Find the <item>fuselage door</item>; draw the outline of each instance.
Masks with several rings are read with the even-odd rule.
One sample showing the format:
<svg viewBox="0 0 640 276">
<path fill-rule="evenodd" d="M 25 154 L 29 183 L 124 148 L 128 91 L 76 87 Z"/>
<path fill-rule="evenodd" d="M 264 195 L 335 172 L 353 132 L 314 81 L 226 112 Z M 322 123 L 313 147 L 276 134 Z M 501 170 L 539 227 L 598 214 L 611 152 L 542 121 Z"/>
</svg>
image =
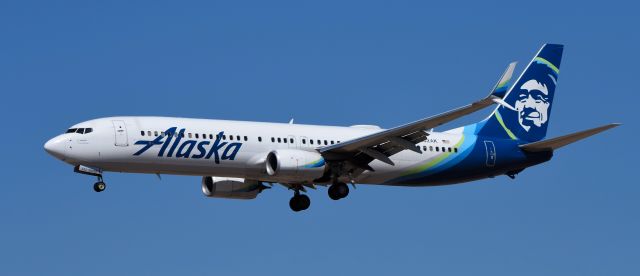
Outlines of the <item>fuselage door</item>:
<svg viewBox="0 0 640 276">
<path fill-rule="evenodd" d="M 495 166 L 496 158 L 496 152 L 495 147 L 493 141 L 489 141 L 485 140 L 484 142 L 486 150 L 486 166 L 491 167 Z"/>
<path fill-rule="evenodd" d="M 128 137 L 125 122 L 121 120 L 113 120 L 112 122 L 114 127 L 115 135 L 115 146 L 128 146 Z"/>
</svg>

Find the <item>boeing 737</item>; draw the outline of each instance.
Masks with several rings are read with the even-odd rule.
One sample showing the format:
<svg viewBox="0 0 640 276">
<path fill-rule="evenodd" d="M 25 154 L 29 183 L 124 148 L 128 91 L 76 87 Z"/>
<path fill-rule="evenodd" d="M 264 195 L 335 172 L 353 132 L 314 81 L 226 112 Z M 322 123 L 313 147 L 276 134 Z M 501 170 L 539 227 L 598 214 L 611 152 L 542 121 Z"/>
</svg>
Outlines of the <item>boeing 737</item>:
<svg viewBox="0 0 640 276">
<path fill-rule="evenodd" d="M 516 63 L 510 63 L 488 96 L 470 104 L 444 113 L 388 129 L 370 125 L 356 125 L 348 127 L 276 123 L 161 117 L 114 117 L 95 119 L 79 123 L 45 143 L 44 148 L 52 156 L 74 166 L 74 172 L 98 177 L 93 189 L 98 192 L 105 191 L 104 172 L 119 172 L 202 176 L 202 192 L 208 197 L 239 199 L 253 199 L 276 182 L 294 192 L 289 204 L 293 211 L 307 210 L 311 203 L 306 191 L 320 186 L 328 187 L 328 196 L 336 201 L 349 195 L 349 185 L 431 186 L 461 183 L 504 175 L 513 178 L 527 168 L 550 160 L 556 149 L 619 125 L 611 124 L 550 139 L 545 139 L 558 78 L 563 45 L 545 43 L 514 83 L 509 85 Z M 490 116 L 480 122 L 437 133 L 433 128 L 493 105 L 497 105 Z"/>
</svg>

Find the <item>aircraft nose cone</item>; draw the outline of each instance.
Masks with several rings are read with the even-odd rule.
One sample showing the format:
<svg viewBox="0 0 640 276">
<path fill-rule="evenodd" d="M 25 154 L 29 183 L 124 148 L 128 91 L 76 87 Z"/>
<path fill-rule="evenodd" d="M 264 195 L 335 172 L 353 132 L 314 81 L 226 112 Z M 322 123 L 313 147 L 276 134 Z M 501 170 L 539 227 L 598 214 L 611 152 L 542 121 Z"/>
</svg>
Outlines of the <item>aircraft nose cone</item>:
<svg viewBox="0 0 640 276">
<path fill-rule="evenodd" d="M 64 139 L 59 137 L 54 137 L 56 138 L 51 139 L 44 144 L 44 148 L 46 152 L 59 159 L 64 159 L 64 154 L 65 150 Z"/>
</svg>

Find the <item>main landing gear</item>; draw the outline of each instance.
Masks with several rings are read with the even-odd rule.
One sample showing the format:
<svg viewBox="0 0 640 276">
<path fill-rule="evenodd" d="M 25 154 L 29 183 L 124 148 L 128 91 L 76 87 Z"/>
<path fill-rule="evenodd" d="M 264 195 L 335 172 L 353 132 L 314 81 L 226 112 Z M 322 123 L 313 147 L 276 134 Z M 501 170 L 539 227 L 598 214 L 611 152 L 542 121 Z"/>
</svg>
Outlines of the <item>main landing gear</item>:
<svg viewBox="0 0 640 276">
<path fill-rule="evenodd" d="M 328 192 L 329 197 L 334 200 L 338 200 L 347 197 L 349 193 L 349 189 L 347 185 L 344 183 L 335 183 L 329 187 Z"/>
<path fill-rule="evenodd" d="M 289 205 L 291 209 L 295 212 L 297 212 L 308 209 L 310 205 L 311 204 L 310 199 L 307 195 L 303 194 L 300 194 L 299 190 L 296 190 L 293 197 L 290 200 Z"/>
<path fill-rule="evenodd" d="M 100 175 L 96 177 L 98 177 L 98 181 L 94 184 L 93 188 L 95 192 L 101 192 L 105 190 L 106 189 L 106 185 L 103 181 L 103 179 L 101 175 Z"/>
</svg>

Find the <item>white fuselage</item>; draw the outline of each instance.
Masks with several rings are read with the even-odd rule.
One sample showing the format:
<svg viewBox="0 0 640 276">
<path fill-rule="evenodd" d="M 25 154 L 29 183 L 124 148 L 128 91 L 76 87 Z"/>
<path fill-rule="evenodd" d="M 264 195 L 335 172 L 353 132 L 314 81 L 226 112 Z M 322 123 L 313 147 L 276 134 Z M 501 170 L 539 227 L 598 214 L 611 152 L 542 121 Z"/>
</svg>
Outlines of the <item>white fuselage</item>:
<svg viewBox="0 0 640 276">
<path fill-rule="evenodd" d="M 47 150 L 56 157 L 70 164 L 95 167 L 105 171 L 140 173 L 169 174 L 230 177 L 253 179 L 261 181 L 272 181 L 266 173 L 264 165 L 266 156 L 273 150 L 284 149 L 295 149 L 315 152 L 317 148 L 364 136 L 382 130 L 374 126 L 358 126 L 346 127 L 254 122 L 162 117 L 111 117 L 87 121 L 74 125 L 70 129 L 91 128 L 91 132 L 86 134 L 74 133 L 61 134 L 48 142 Z M 430 133 L 429 139 L 417 145 L 423 150 L 421 154 L 411 151 L 403 151 L 390 157 L 396 165 L 392 166 L 376 160 L 369 164 L 375 171 L 366 171 L 354 179 L 359 183 L 380 184 L 391 178 L 399 176 L 405 171 L 440 155 L 443 148 L 448 150 L 461 139 L 462 135 L 454 130 L 446 133 Z M 174 127 L 177 133 L 184 128 L 184 138 L 176 133 L 169 144 L 163 145 L 169 137 L 163 136 L 165 131 Z M 145 147 L 144 141 L 151 141 L 158 138 L 163 144 L 154 144 L 141 154 L 134 155 Z M 216 136 L 223 133 L 216 149 L 212 149 Z"/>
</svg>

